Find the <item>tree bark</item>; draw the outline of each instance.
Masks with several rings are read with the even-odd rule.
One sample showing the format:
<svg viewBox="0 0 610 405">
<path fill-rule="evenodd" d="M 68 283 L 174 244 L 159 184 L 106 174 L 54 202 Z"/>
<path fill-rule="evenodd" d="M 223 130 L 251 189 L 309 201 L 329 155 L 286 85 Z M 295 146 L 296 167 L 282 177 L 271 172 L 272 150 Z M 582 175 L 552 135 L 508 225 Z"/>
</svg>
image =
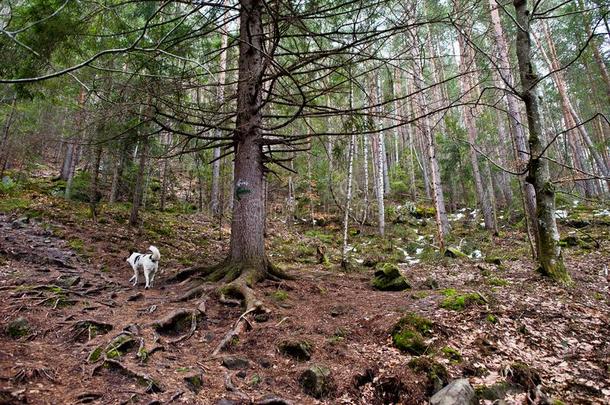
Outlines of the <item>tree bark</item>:
<svg viewBox="0 0 610 405">
<path fill-rule="evenodd" d="M 144 190 L 146 162 L 149 145 L 149 139 L 142 139 L 142 145 L 139 149 L 139 163 L 137 176 L 135 185 L 129 222 L 130 226 L 137 226 L 139 214 L 139 209 L 142 203 Z"/>
<path fill-rule="evenodd" d="M 221 49 L 219 57 L 220 58 L 217 91 L 217 101 L 220 111 L 222 111 L 225 100 L 225 90 L 227 63 L 227 55 L 228 35 L 226 29 L 226 24 L 223 24 L 220 29 L 221 43 Z M 219 147 L 215 147 L 213 150 L 212 177 L 212 183 L 210 199 L 210 208 L 212 215 L 217 216 L 221 215 L 221 208 L 219 203 L 220 197 L 220 178 L 221 152 Z M 222 137 L 222 132 L 219 128 L 215 130 L 217 138 Z M 227 6 L 228 1 L 224 0 L 222 5 Z"/>
<path fill-rule="evenodd" d="M 538 96 L 535 88 L 537 81 L 531 58 L 530 25 L 530 13 L 527 7 L 527 0 L 514 0 L 513 4 L 515 8 L 517 22 L 519 26 L 517 30 L 516 46 L 522 89 L 521 96 L 525 104 L 529 129 L 529 142 L 531 154 L 528 164 L 528 172 L 527 181 L 533 185 L 536 192 L 537 215 L 539 236 L 539 269 L 542 274 L 558 281 L 569 282 L 570 278 L 563 261 L 555 215 L 555 195 L 554 186 L 550 180 L 548 162 L 543 155 L 544 145 L 542 141 L 542 132 Z"/>
<path fill-rule="evenodd" d="M 491 194 L 488 186 L 489 182 L 484 182 L 481 173 L 478 160 L 478 155 L 474 145 L 478 143 L 478 134 L 473 115 L 474 108 L 463 106 L 462 113 L 468 136 L 470 157 L 474 180 L 478 204 L 483 214 L 485 228 L 497 234 L 497 226 L 494 213 L 495 209 L 491 200 Z M 461 33 L 458 35 L 458 41 L 460 52 L 460 77 L 459 79 L 462 95 L 466 102 L 476 100 L 476 95 L 472 97 L 473 88 L 472 73 L 469 73 L 470 66 L 474 67 L 474 61 L 466 47 L 465 39 Z"/>
<path fill-rule="evenodd" d="M 0 181 L 3 176 L 6 169 L 9 157 L 9 138 L 10 130 L 16 109 L 17 97 L 16 93 L 13 97 L 9 114 L 4 124 L 3 129 L 2 141 L 0 143 L 0 160 L 1 164 L 0 171 Z"/>
<path fill-rule="evenodd" d="M 495 0 L 489 0 L 491 18 L 494 31 L 495 43 L 497 44 L 499 73 L 501 78 L 509 89 L 506 92 L 506 99 L 508 110 L 510 127 L 513 138 L 515 154 L 517 165 L 519 170 L 525 169 L 529 158 L 529 151 L 525 140 L 524 129 L 521 123 L 519 110 L 516 99 L 512 92 L 512 88 L 514 88 L 514 81 L 511 69 L 509 55 L 509 49 L 501 23 L 500 16 L 498 10 L 499 7 Z M 536 199 L 534 187 L 521 176 L 520 181 L 528 234 L 530 239 L 534 239 L 533 244 L 535 248 L 532 253 L 535 259 L 539 253 L 537 247 L 539 246 L 536 213 Z"/>
</svg>

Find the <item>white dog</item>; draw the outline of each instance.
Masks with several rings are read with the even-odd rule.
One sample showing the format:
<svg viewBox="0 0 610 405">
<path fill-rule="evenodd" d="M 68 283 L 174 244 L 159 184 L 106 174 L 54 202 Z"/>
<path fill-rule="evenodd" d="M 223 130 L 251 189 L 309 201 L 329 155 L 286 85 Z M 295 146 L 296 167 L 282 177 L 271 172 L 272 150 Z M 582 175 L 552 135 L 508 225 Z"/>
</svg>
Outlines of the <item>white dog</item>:
<svg viewBox="0 0 610 405">
<path fill-rule="evenodd" d="M 131 265 L 135 273 L 129 281 L 133 281 L 133 285 L 136 286 L 138 282 L 138 269 L 142 268 L 145 278 L 146 283 L 145 285 L 145 289 L 152 287 L 155 276 L 158 269 L 158 264 L 161 256 L 159 251 L 156 247 L 151 245 L 148 249 L 152 252 L 152 254 L 132 253 L 126 261 Z"/>
</svg>

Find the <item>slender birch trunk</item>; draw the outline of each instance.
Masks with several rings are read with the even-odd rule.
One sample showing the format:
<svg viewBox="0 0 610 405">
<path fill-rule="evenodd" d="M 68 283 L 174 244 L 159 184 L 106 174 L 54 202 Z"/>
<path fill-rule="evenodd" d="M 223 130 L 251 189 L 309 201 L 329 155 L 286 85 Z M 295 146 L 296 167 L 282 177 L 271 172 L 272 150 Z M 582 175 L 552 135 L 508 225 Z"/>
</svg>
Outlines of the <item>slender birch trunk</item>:
<svg viewBox="0 0 610 405">
<path fill-rule="evenodd" d="M 490 192 L 487 181 L 484 182 L 481 173 L 478 160 L 478 155 L 475 146 L 478 142 L 478 133 L 474 119 L 474 108 L 464 106 L 462 109 L 462 116 L 468 133 L 470 157 L 474 180 L 478 204 L 483 214 L 485 228 L 497 234 L 497 225 L 495 220 L 494 207 L 491 200 Z M 460 57 L 459 67 L 460 75 L 459 79 L 462 95 L 466 102 L 473 101 L 477 98 L 476 94 L 472 95 L 474 88 L 472 81 L 473 73 L 468 72 L 474 65 L 474 61 L 466 46 L 465 39 L 461 33 L 458 36 L 458 41 Z"/>
</svg>

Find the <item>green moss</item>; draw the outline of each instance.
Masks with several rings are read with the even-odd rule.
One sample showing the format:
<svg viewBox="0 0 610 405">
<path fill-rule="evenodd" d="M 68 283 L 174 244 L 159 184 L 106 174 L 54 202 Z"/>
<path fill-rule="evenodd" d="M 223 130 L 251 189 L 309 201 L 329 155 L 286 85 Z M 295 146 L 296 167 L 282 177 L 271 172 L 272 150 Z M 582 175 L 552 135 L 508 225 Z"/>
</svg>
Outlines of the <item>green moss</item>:
<svg viewBox="0 0 610 405">
<path fill-rule="evenodd" d="M 106 357 L 112 359 L 122 356 L 128 352 L 134 347 L 136 343 L 132 336 L 127 334 L 121 334 L 116 337 L 109 343 L 105 349 Z"/>
<path fill-rule="evenodd" d="M 9 322 L 6 328 L 7 333 L 11 338 L 16 339 L 28 335 L 30 332 L 30 326 L 27 320 L 23 317 L 19 317 Z"/>
<path fill-rule="evenodd" d="M 425 374 L 427 378 L 426 384 L 426 391 L 429 396 L 437 392 L 449 382 L 449 375 L 445 367 L 427 356 L 422 356 L 411 360 L 407 365 L 414 371 Z"/>
<path fill-rule="evenodd" d="M 327 234 L 317 230 L 310 230 L 305 232 L 305 235 L 311 238 L 313 238 L 317 239 L 322 242 L 328 244 L 333 244 L 333 243 L 336 239 L 335 235 L 331 234 Z"/>
<path fill-rule="evenodd" d="M 498 320 L 496 316 L 492 314 L 487 314 L 486 319 L 486 321 L 490 323 L 495 324 L 499 321 Z"/>
<path fill-rule="evenodd" d="M 72 250 L 80 254 L 84 253 L 84 242 L 80 239 L 76 238 L 72 238 L 74 239 L 69 240 L 68 245 Z"/>
<path fill-rule="evenodd" d="M 487 280 L 487 281 L 490 285 L 495 286 L 500 286 L 498 287 L 505 286 L 506 286 L 510 283 L 506 280 L 501 278 L 492 277 Z"/>
<path fill-rule="evenodd" d="M 289 294 L 285 290 L 279 289 L 271 293 L 271 297 L 276 301 L 281 302 L 285 301 L 289 298 Z"/>
<path fill-rule="evenodd" d="M 447 247 L 444 253 L 445 258 L 446 257 L 455 258 L 468 258 L 468 256 L 464 253 L 458 249 L 453 247 Z"/>
<path fill-rule="evenodd" d="M 485 303 L 483 299 L 478 293 L 474 293 L 458 294 L 455 289 L 448 289 L 441 291 L 445 298 L 440 304 L 441 308 L 458 311 L 464 310 L 466 308 L 472 305 Z"/>
<path fill-rule="evenodd" d="M 249 384 L 254 387 L 258 386 L 262 381 L 262 377 L 259 375 L 255 373 L 256 374 L 253 374 L 250 380 Z"/>
<path fill-rule="evenodd" d="M 399 269 L 396 265 L 389 263 L 384 263 L 377 266 L 377 270 L 372 281 L 372 286 L 376 289 L 384 291 L 401 291 L 412 287 L 400 273 Z"/>
<path fill-rule="evenodd" d="M 399 319 L 392 329 L 391 334 L 394 345 L 400 350 L 415 355 L 422 355 L 427 351 L 429 345 L 425 343 L 424 336 L 431 335 L 433 325 L 431 321 L 418 315 L 413 313 L 409 313 Z"/>
<path fill-rule="evenodd" d="M 291 357 L 299 361 L 306 361 L 311 358 L 311 354 L 313 350 L 313 345 L 309 341 L 305 340 L 284 340 L 278 344 L 278 349 L 281 354 Z"/>
<path fill-rule="evenodd" d="M 88 362 L 93 363 L 97 362 L 101 357 L 103 352 L 103 348 L 100 346 L 98 346 L 91 351 L 87 359 Z"/>
<path fill-rule="evenodd" d="M 462 360 L 462 356 L 460 352 L 456 349 L 448 346 L 444 346 L 441 350 L 445 357 L 449 359 L 452 363 L 460 363 Z"/>
</svg>

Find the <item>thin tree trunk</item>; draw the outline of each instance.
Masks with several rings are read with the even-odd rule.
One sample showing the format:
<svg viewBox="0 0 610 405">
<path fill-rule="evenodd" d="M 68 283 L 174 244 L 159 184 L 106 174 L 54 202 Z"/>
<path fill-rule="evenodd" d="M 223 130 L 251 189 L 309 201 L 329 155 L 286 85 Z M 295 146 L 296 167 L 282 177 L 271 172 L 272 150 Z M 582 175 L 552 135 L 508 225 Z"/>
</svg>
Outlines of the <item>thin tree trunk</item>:
<svg viewBox="0 0 610 405">
<path fill-rule="evenodd" d="M 604 177 L 608 176 L 608 170 L 601 156 L 595 147 L 587 131 L 573 105 L 568 94 L 566 82 L 557 57 L 556 50 L 546 23 L 543 23 L 543 26 L 549 49 L 548 55 L 538 40 L 537 42 L 538 46 L 542 53 L 547 63 L 554 72 L 552 76 L 558 90 L 563 107 L 565 120 L 566 128 L 571 128 L 576 127 L 577 131 L 571 130 L 566 136 L 571 136 L 570 134 L 580 133 L 582 139 L 587 146 L 592 156 L 601 175 Z M 577 148 L 575 157 L 581 170 L 585 170 L 586 166 L 584 162 L 584 157 L 581 150 L 577 149 L 580 143 L 574 140 L 573 145 Z M 607 180 L 607 181 L 610 188 L 610 180 Z M 590 188 L 590 181 L 588 185 Z"/>
<path fill-rule="evenodd" d="M 477 152 L 474 145 L 478 144 L 478 134 L 473 115 L 475 109 L 464 106 L 462 110 L 463 119 L 468 133 L 470 157 L 474 180 L 478 204 L 483 214 L 484 220 L 485 228 L 497 234 L 497 225 L 495 220 L 494 209 L 491 199 L 491 194 L 488 188 L 488 182 L 484 182 L 480 171 Z M 468 73 L 469 66 L 474 66 L 474 60 L 466 48 L 465 39 L 461 33 L 458 37 L 458 41 L 460 52 L 460 77 L 459 79 L 462 95 L 466 102 L 475 100 L 477 95 L 472 96 L 471 93 L 473 92 L 472 73 Z"/>
<path fill-rule="evenodd" d="M 142 203 L 144 190 L 145 177 L 147 156 L 149 145 L 148 139 L 142 139 L 142 145 L 139 149 L 139 164 L 133 196 L 132 205 L 129 222 L 130 226 L 137 226 L 139 214 L 139 209 Z"/>
<path fill-rule="evenodd" d="M 368 215 L 368 210 L 370 202 L 370 196 L 369 191 L 370 187 L 369 172 L 369 152 L 368 137 L 363 135 L 363 158 L 364 180 L 364 211 L 361 223 L 363 224 L 367 221 Z"/>
<path fill-rule="evenodd" d="M 489 0 L 490 12 L 499 59 L 499 72 L 500 76 L 508 88 L 514 88 L 514 81 L 511 69 L 509 55 L 509 49 L 502 26 L 498 9 L 499 7 L 495 0 Z M 529 150 L 525 140 L 524 129 L 521 123 L 519 109 L 515 97 L 510 90 L 506 92 L 506 99 L 508 110 L 510 127 L 513 139 L 516 160 L 520 169 L 526 169 L 529 158 Z M 535 191 L 532 184 L 528 183 L 522 176 L 519 178 L 521 186 L 524 210 L 524 214 L 526 218 L 526 225 L 529 239 L 533 247 L 532 254 L 533 258 L 538 258 L 539 234 L 537 228 L 536 200 Z"/>
<path fill-rule="evenodd" d="M 80 110 L 77 112 L 76 117 L 77 122 L 75 126 L 76 130 L 76 133 L 72 142 L 71 154 L 69 159 L 69 163 L 66 181 L 65 198 L 70 198 L 72 190 L 72 186 L 77 164 L 78 164 L 81 146 L 77 144 L 82 137 L 82 132 L 85 128 L 85 112 L 84 110 L 86 94 L 84 89 L 80 90 L 78 104 Z"/>
<path fill-rule="evenodd" d="M 343 235 L 342 258 L 341 262 L 343 267 L 347 267 L 348 239 L 349 218 L 350 214 L 352 197 L 353 169 L 354 158 L 356 146 L 355 145 L 354 127 L 350 128 L 351 135 L 349 139 L 347 185 L 346 198 L 346 202 L 343 221 Z M 353 84 L 350 84 L 349 105 L 350 110 L 353 110 Z"/>
<path fill-rule="evenodd" d="M 89 195 L 90 211 L 94 222 L 97 222 L 97 205 L 99 201 L 101 195 L 98 189 L 99 171 L 102 153 L 103 151 L 102 144 L 98 141 L 97 145 L 95 145 L 93 155 L 94 153 L 94 159 L 93 166 L 91 172 L 90 194 Z"/>
<path fill-rule="evenodd" d="M 520 26 L 517 30 L 516 48 L 522 88 L 521 96 L 525 104 L 527 113 L 529 132 L 529 141 L 531 153 L 529 163 L 528 182 L 532 183 L 536 192 L 537 214 L 539 237 L 539 260 L 541 273 L 554 279 L 568 282 L 570 278 L 563 261 L 555 215 L 555 187 L 550 181 L 548 162 L 542 155 L 545 146 L 542 141 L 542 133 L 540 113 L 537 94 L 535 88 L 537 81 L 531 58 L 530 25 L 530 14 L 527 8 L 527 0 L 514 0 L 517 22 Z"/>
<path fill-rule="evenodd" d="M 220 29 L 221 43 L 221 49 L 219 57 L 220 58 L 218 78 L 217 93 L 216 97 L 221 113 L 224 109 L 223 106 L 225 102 L 225 89 L 227 65 L 227 56 L 228 34 L 226 28 L 226 23 L 224 23 Z M 213 150 L 212 177 L 212 183 L 210 199 L 210 207 L 212 215 L 216 216 L 220 215 L 221 208 L 219 204 L 220 184 L 220 160 L 221 152 L 219 147 L 215 147 Z M 222 137 L 222 132 L 219 128 L 215 130 L 217 138 Z M 222 5 L 227 6 L 228 1 L 224 0 Z"/>
<path fill-rule="evenodd" d="M 9 156 L 9 140 L 10 128 L 16 111 L 17 95 L 14 93 L 9 114 L 4 124 L 3 131 L 2 140 L 0 144 L 0 156 L 2 164 L 0 168 L 0 181 L 3 176 L 6 169 Z"/>
</svg>

